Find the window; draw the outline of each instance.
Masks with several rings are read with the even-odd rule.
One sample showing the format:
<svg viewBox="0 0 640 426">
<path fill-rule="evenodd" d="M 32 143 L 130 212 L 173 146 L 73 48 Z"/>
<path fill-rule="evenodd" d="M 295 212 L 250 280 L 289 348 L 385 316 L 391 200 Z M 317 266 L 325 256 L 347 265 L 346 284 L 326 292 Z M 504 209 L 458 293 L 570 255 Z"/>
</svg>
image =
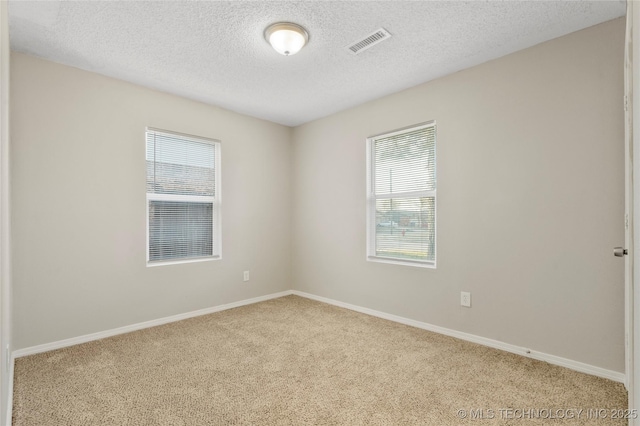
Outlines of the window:
<svg viewBox="0 0 640 426">
<path fill-rule="evenodd" d="M 217 258 L 221 257 L 220 208 L 220 142 L 218 141 L 151 129 L 146 130 L 146 165 L 147 219 L 148 265 L 170 262 L 178 262 Z"/>
<path fill-rule="evenodd" d="M 435 267 L 436 257 L 436 168 L 435 160 L 436 152 L 436 126 L 434 121 L 424 124 L 372 137 L 367 139 L 367 193 L 368 198 L 367 203 L 367 256 L 368 260 L 428 267 Z"/>
</svg>

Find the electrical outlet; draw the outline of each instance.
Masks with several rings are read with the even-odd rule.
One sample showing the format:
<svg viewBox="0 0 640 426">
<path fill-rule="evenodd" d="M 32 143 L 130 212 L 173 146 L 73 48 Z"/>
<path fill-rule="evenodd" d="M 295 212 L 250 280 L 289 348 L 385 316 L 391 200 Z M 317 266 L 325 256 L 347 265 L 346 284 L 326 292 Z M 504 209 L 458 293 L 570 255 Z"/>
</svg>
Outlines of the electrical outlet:
<svg viewBox="0 0 640 426">
<path fill-rule="evenodd" d="M 469 292 L 461 292 L 461 298 L 460 302 L 461 306 L 466 307 L 471 307 L 471 293 Z"/>
<path fill-rule="evenodd" d="M 244 271 L 243 276 L 243 281 L 249 281 L 250 277 L 250 275 L 249 271 Z"/>
</svg>

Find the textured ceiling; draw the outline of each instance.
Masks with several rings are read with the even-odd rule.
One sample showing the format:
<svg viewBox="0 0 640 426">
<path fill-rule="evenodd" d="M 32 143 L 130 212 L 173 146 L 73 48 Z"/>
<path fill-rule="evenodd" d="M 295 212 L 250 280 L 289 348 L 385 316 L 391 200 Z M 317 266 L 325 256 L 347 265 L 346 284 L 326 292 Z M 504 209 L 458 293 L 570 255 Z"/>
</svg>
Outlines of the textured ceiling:
<svg viewBox="0 0 640 426">
<path fill-rule="evenodd" d="M 15 50 L 197 100 L 286 125 L 295 126 L 371 100 L 625 14 L 625 1 L 367 1 L 230 1 L 47 1 L 37 2 L 13 0 L 9 2 L 11 47 Z M 263 31 L 270 23 L 289 20 L 303 26 L 310 32 L 310 42 L 299 54 L 287 58 L 278 54 L 263 39 Z M 389 31 L 393 37 L 355 56 L 343 48 L 382 27 Z"/>
</svg>

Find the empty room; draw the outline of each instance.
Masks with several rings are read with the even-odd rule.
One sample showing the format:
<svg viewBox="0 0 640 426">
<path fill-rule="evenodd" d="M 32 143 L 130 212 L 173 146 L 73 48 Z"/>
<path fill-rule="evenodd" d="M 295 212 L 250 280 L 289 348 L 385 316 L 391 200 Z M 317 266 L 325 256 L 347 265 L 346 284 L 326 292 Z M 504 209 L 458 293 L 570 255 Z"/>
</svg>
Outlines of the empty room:
<svg viewBox="0 0 640 426">
<path fill-rule="evenodd" d="M 640 337 L 634 312 L 640 312 L 640 289 L 636 289 L 634 241 L 640 242 L 638 174 L 632 168 L 640 149 L 640 75 L 640 7 L 624 1 L 0 1 L 0 425 L 426 425 L 516 424 L 640 425 Z"/>
</svg>

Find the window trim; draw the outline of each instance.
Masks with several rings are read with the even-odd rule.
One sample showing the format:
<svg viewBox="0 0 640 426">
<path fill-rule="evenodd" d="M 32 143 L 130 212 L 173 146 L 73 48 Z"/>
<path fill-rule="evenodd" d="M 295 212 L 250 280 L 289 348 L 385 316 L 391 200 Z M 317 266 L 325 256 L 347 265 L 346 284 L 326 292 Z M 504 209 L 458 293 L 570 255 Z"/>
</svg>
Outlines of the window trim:
<svg viewBox="0 0 640 426">
<path fill-rule="evenodd" d="M 202 143 L 207 143 L 214 146 L 215 153 L 214 157 L 215 177 L 215 196 L 202 196 L 171 194 L 158 194 L 145 192 L 146 214 L 146 266 L 151 267 L 180 264 L 202 262 L 218 260 L 222 259 L 222 226 L 221 203 L 222 199 L 221 170 L 221 147 L 222 145 L 220 140 L 176 132 L 159 129 L 151 127 L 145 127 L 145 165 L 146 163 L 146 137 L 148 132 L 152 132 L 195 142 Z M 213 239 L 212 252 L 216 254 L 209 256 L 154 261 L 150 261 L 150 238 L 149 207 L 150 201 L 166 201 L 211 203 L 213 210 L 213 235 L 219 237 Z"/>
<path fill-rule="evenodd" d="M 438 205 L 436 191 L 437 193 L 437 127 L 435 119 L 428 121 L 382 133 L 367 137 L 366 142 L 366 178 L 367 184 L 366 191 L 366 260 L 372 262 L 384 263 L 425 268 L 436 269 L 438 249 L 437 250 L 438 238 L 437 233 L 438 229 L 437 222 L 437 217 Z M 375 196 L 375 159 L 374 144 L 377 139 L 384 137 L 389 137 L 408 132 L 422 129 L 428 127 L 432 127 L 436 128 L 436 142 L 434 147 L 435 161 L 435 169 L 434 174 L 436 181 L 436 186 L 434 190 L 426 191 L 413 191 L 395 194 L 387 194 Z M 416 197 L 419 196 L 433 197 L 435 201 L 434 222 L 434 226 L 435 252 L 433 261 L 428 260 L 424 261 L 420 260 L 404 259 L 376 255 L 376 200 L 403 197 Z"/>
</svg>

